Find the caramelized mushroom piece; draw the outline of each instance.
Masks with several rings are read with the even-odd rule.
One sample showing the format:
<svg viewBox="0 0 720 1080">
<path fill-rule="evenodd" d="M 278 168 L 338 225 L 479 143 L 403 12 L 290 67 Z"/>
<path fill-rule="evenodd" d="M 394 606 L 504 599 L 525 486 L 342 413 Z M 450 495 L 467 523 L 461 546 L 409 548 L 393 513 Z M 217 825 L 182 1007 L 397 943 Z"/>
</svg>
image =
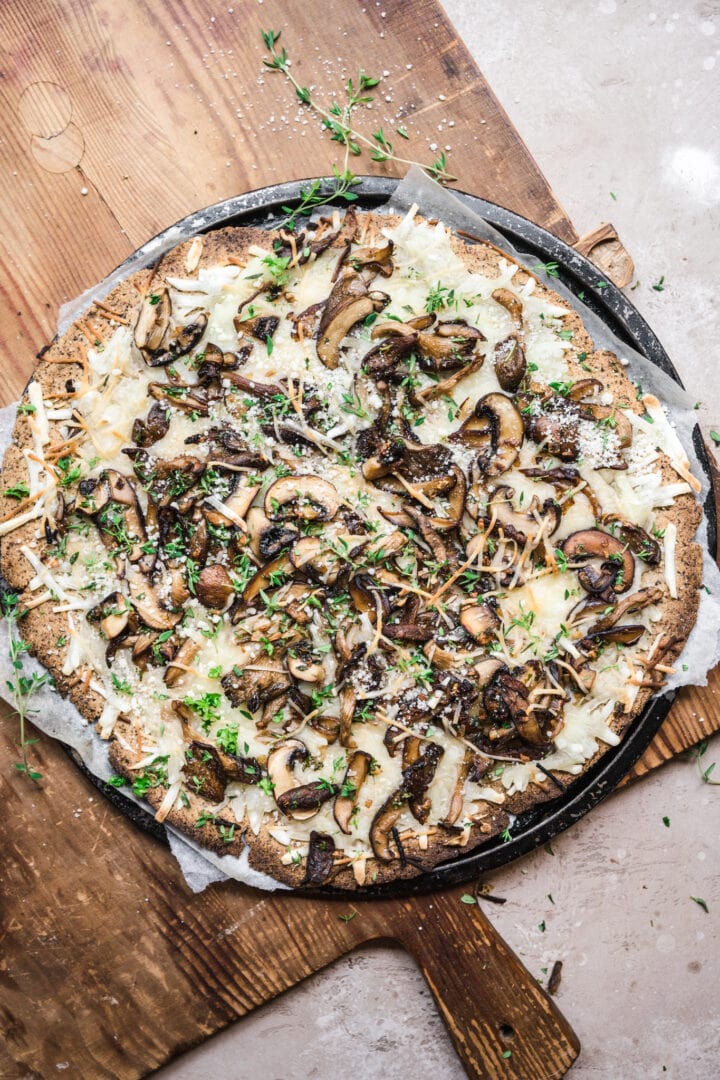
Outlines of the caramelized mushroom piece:
<svg viewBox="0 0 720 1080">
<path fill-rule="evenodd" d="M 276 331 L 280 321 L 278 317 L 265 315 L 257 315 L 247 319 L 242 319 L 237 315 L 234 320 L 234 326 L 236 331 L 247 336 L 251 336 L 266 344 L 272 338 Z"/>
<path fill-rule="evenodd" d="M 487 505 L 487 509 L 483 517 L 488 524 L 494 515 L 497 527 L 508 537 L 522 543 L 529 539 L 534 541 L 542 529 L 545 536 L 551 536 L 559 527 L 562 517 L 562 509 L 553 498 L 546 499 L 541 506 L 535 494 L 524 513 L 515 509 L 513 503 L 515 490 L 505 484 L 495 489 Z M 545 530 L 545 521 L 549 521 L 549 527 Z"/>
<path fill-rule="evenodd" d="M 520 297 L 506 288 L 498 288 L 492 292 L 492 299 L 506 309 L 519 330 L 523 324 L 523 305 Z"/>
<path fill-rule="evenodd" d="M 293 771 L 295 765 L 306 761 L 309 755 L 308 749 L 302 741 L 295 737 L 276 743 L 268 754 L 267 767 L 268 775 L 273 785 L 275 801 L 282 813 L 296 820 L 305 820 L 313 816 L 325 802 L 334 797 L 336 790 L 335 786 L 327 781 L 315 781 L 305 785 L 298 786 Z"/>
<path fill-rule="evenodd" d="M 565 556 L 569 561 L 596 559 L 602 559 L 600 578 L 590 567 L 583 567 L 578 574 L 578 579 L 587 592 L 599 592 L 610 586 L 617 593 L 626 592 L 631 586 L 634 578 L 635 566 L 633 556 L 628 546 L 614 536 L 599 529 L 586 529 L 573 533 L 562 541 L 561 546 Z"/>
<path fill-rule="evenodd" d="M 314 656 L 312 646 L 309 642 L 301 642 L 294 646 L 291 653 L 288 657 L 287 664 L 290 675 L 297 680 L 312 683 L 325 682 L 325 672 L 322 663 L 317 661 Z"/>
<path fill-rule="evenodd" d="M 383 247 L 365 247 L 357 248 L 348 255 L 347 262 L 353 269 L 357 271 L 367 268 L 386 277 L 390 277 L 393 272 L 392 254 L 394 246 L 392 240 L 387 240 Z"/>
<path fill-rule="evenodd" d="M 495 346 L 493 357 L 497 378 L 503 390 L 511 393 L 517 390 L 525 376 L 527 366 L 523 348 L 516 334 L 512 334 Z"/>
<path fill-rule="evenodd" d="M 186 788 L 212 803 L 218 803 L 223 800 L 227 781 L 217 749 L 210 743 L 194 739 L 190 743 L 185 753 L 183 768 Z"/>
<path fill-rule="evenodd" d="M 145 354 L 154 354 L 160 350 L 169 328 L 172 312 L 172 308 L 168 290 L 164 286 L 156 291 L 150 290 L 146 296 L 140 309 L 134 332 L 134 340 L 136 347 Z"/>
<path fill-rule="evenodd" d="M 335 842 L 331 836 L 312 829 L 310 834 L 305 876 L 303 880 L 303 885 L 315 885 L 320 886 L 325 884 L 332 878 L 334 871 L 334 862 Z"/>
<path fill-rule="evenodd" d="M 263 653 L 258 656 L 254 662 L 241 671 L 235 667 L 220 680 L 226 697 L 235 708 L 246 704 L 250 712 L 255 712 L 262 706 L 282 695 L 292 687 L 292 681 L 283 667 L 282 659 L 277 657 L 269 658 Z"/>
<path fill-rule="evenodd" d="M 277 521 L 289 516 L 305 521 L 330 521 L 335 515 L 340 505 L 340 497 L 333 484 L 316 476 L 310 475 L 284 477 L 275 481 L 267 490 L 264 503 L 265 513 L 269 519 Z"/>
<path fill-rule="evenodd" d="M 192 661 L 199 650 L 199 645 L 187 637 L 180 647 L 167 668 L 164 675 L 164 682 L 169 687 L 173 687 L 183 678 L 186 673 L 184 668 L 192 663 Z"/>
<path fill-rule="evenodd" d="M 361 789 L 370 771 L 373 761 L 372 755 L 359 749 L 351 754 L 339 793 L 335 799 L 334 808 L 334 818 L 342 833 L 349 835 L 351 831 L 352 818 L 358 805 Z"/>
<path fill-rule="evenodd" d="M 601 519 L 602 523 L 608 525 L 611 532 L 620 536 L 634 554 L 642 561 L 649 565 L 656 566 L 661 562 L 661 548 L 657 541 L 639 526 L 627 521 L 612 514 L 605 514 Z"/>
<path fill-rule="evenodd" d="M 421 368 L 438 374 L 464 367 L 478 342 L 485 339 L 483 334 L 475 327 L 471 327 L 461 320 L 437 323 L 432 333 L 420 331 L 417 335 L 417 346 L 419 353 L 419 363 Z"/>
<path fill-rule="evenodd" d="M 227 601 L 234 592 L 233 582 L 226 568 L 220 564 L 216 563 L 205 567 L 200 571 L 196 585 L 196 594 L 199 600 L 205 607 L 213 609 L 220 609 L 225 607 Z"/>
<path fill-rule="evenodd" d="M 627 595 L 614 604 L 608 604 L 607 600 L 602 597 L 589 596 L 573 609 L 572 615 L 577 619 L 581 616 L 596 614 L 601 614 L 601 618 L 593 625 L 593 630 L 604 630 L 613 626 L 628 614 L 635 613 L 652 604 L 658 603 L 662 599 L 663 593 L 662 587 L 654 586 L 639 590 L 633 594 Z"/>
<path fill-rule="evenodd" d="M 479 399 L 472 415 L 449 439 L 453 442 L 459 442 L 481 450 L 477 460 L 478 467 L 485 476 L 492 477 L 500 475 L 512 467 L 517 459 L 524 435 L 523 418 L 510 398 L 500 392 L 492 392 Z"/>
<path fill-rule="evenodd" d="M 434 743 L 427 743 L 420 757 L 403 772 L 400 786 L 379 809 L 373 820 L 370 831 L 370 842 L 376 857 L 380 862 L 390 862 L 394 857 L 390 846 L 392 831 L 403 812 L 409 808 L 418 821 L 424 823 L 429 815 L 430 805 L 426 792 L 434 776 L 443 753 L 442 747 Z"/>
<path fill-rule="evenodd" d="M 626 624 L 605 629 L 592 629 L 578 644 L 579 648 L 593 659 L 597 657 L 602 647 L 612 644 L 631 645 L 635 644 L 645 632 L 646 628 L 640 624 Z"/>
<path fill-rule="evenodd" d="M 463 607 L 460 613 L 460 622 L 470 636 L 474 638 L 479 644 L 486 644 L 495 639 L 496 631 L 501 627 L 501 621 L 493 607 L 488 603 L 470 605 Z"/>
<path fill-rule="evenodd" d="M 183 610 L 172 612 L 167 610 L 163 607 L 150 582 L 135 573 L 129 574 L 130 594 L 130 601 L 144 624 L 154 630 L 163 631 L 173 629 L 181 620 L 183 616 Z"/>
<path fill-rule="evenodd" d="M 367 284 L 363 276 L 353 271 L 345 271 L 336 282 L 327 301 L 318 328 L 317 355 L 327 368 L 336 368 L 338 364 L 339 351 L 341 343 L 355 324 L 376 310 L 375 302 L 369 294 Z"/>
<path fill-rule="evenodd" d="M 294 568 L 287 555 L 281 554 L 259 569 L 247 584 L 241 598 L 244 605 L 248 605 L 260 593 L 281 584 L 284 578 L 292 573 Z M 232 622 L 238 621 L 233 616 Z"/>
<path fill-rule="evenodd" d="M 168 432 L 170 424 L 170 411 L 168 406 L 157 400 L 151 407 L 145 420 L 138 418 L 134 421 L 132 431 L 132 440 L 138 447 L 147 448 L 163 438 Z"/>
</svg>

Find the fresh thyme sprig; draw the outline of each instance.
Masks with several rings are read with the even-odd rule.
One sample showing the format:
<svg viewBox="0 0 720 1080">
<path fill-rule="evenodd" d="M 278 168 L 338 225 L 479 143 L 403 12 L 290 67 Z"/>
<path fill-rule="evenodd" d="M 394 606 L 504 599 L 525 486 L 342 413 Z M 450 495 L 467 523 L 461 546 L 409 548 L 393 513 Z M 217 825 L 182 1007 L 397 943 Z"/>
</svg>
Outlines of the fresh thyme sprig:
<svg viewBox="0 0 720 1080">
<path fill-rule="evenodd" d="M 7 594 L 3 600 L 3 610 L 8 625 L 9 643 L 9 653 L 12 669 L 12 677 L 7 680 L 7 686 L 12 696 L 12 701 L 19 720 L 19 748 L 22 759 L 14 764 L 16 770 L 35 782 L 42 780 L 42 774 L 31 764 L 28 754 L 28 748 L 38 742 L 37 738 L 27 739 L 26 734 L 26 720 L 34 715 L 38 711 L 31 707 L 32 699 L 43 686 L 52 683 L 52 677 L 47 673 L 40 675 L 33 673 L 29 676 L 23 672 L 23 658 L 30 648 L 22 639 L 18 630 L 18 620 L 21 616 L 18 611 L 18 597 L 14 594 Z"/>
<path fill-rule="evenodd" d="M 378 85 L 380 79 L 369 76 L 361 69 L 356 82 L 351 78 L 346 82 L 344 103 L 340 104 L 335 97 L 326 109 L 314 99 L 308 87 L 301 85 L 290 70 L 291 62 L 285 47 L 276 48 L 281 31 L 267 30 L 262 32 L 263 41 L 271 56 L 262 61 L 268 69 L 282 73 L 294 88 L 299 102 L 322 117 L 322 127 L 330 133 L 331 140 L 340 143 L 345 149 L 343 167 L 332 166 L 336 186 L 329 192 L 323 190 L 320 180 L 301 192 L 301 205 L 294 211 L 283 208 L 289 215 L 287 223 L 293 228 L 295 215 L 309 213 L 312 207 L 336 199 L 351 201 L 356 197 L 349 189 L 359 182 L 349 168 L 350 156 L 360 157 L 364 147 L 369 148 L 371 160 L 379 162 L 392 161 L 408 165 L 418 165 L 432 177 L 443 184 L 457 179 L 448 172 L 446 154 L 442 152 L 430 166 L 396 155 L 392 142 L 380 127 L 368 137 L 353 126 L 353 115 L 358 108 L 373 102 L 373 96 L 367 92 Z M 396 132 L 404 139 L 408 138 L 407 131 L 401 127 Z"/>
<path fill-rule="evenodd" d="M 695 759 L 702 780 L 706 783 L 715 786 L 720 786 L 720 779 L 711 779 L 711 775 L 715 768 L 716 763 L 712 763 L 706 768 L 704 768 L 703 758 L 708 748 L 708 741 L 705 740 L 689 751 L 690 757 Z"/>
</svg>

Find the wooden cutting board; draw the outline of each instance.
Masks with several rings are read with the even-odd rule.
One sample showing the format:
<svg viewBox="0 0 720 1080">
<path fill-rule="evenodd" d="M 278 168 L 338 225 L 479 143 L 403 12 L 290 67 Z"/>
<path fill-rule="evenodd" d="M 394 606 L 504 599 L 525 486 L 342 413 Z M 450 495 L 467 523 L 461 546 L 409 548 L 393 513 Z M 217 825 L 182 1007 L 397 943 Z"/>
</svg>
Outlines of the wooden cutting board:
<svg viewBox="0 0 720 1080">
<path fill-rule="evenodd" d="M 35 353 L 53 336 L 58 306 L 100 279 L 147 238 L 194 209 L 271 182 L 329 172 L 338 148 L 302 117 L 282 77 L 262 71 L 260 29 L 281 29 L 298 77 L 327 93 L 342 83 L 341 54 L 351 75 L 361 62 L 371 74 L 390 72 L 368 128 L 394 117 L 411 133 L 407 156 L 434 157 L 427 144 L 453 147 L 447 157 L 461 187 L 520 212 L 574 244 L 578 237 L 548 184 L 435 0 L 359 4 L 350 0 L 231 0 L 223 6 L 209 0 L 123 0 L 5 0 L 0 17 L 3 192 L 0 271 L 3 404 L 17 399 L 33 367 Z M 0 952 L 0 1077 L 53 1076 L 64 1062 L 74 1078 L 139 1078 L 368 939 L 397 939 L 418 959 L 471 1077 L 561 1077 L 579 1052 L 576 1038 L 555 1007 L 496 934 L 479 908 L 460 904 L 461 888 L 417 900 L 378 902 L 354 905 L 261 894 L 229 882 L 193 896 L 168 851 L 137 829 L 95 793 L 58 746 L 43 737 L 36 748 L 45 782 L 32 789 L 14 775 L 16 725 L 7 707 L 0 710 L 0 788 L 5 808 L 2 846 Z M 707 689 L 682 691 L 657 738 L 632 774 L 633 779 L 692 745 L 720 725 L 717 674 Z"/>
</svg>

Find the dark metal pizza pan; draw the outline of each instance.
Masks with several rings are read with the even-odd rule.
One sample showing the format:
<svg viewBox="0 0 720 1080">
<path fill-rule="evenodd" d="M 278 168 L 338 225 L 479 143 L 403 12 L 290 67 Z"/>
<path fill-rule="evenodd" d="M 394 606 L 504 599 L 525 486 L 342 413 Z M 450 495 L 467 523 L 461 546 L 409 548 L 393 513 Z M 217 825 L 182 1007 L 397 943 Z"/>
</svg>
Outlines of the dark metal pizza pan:
<svg viewBox="0 0 720 1080">
<path fill-rule="evenodd" d="M 558 797 L 518 816 L 512 826 L 512 840 L 495 839 L 467 854 L 461 854 L 417 877 L 381 886 L 352 891 L 353 897 L 375 898 L 416 894 L 472 880 L 537 848 L 572 825 L 612 791 L 642 755 L 667 716 L 675 695 L 671 692 L 653 698 L 626 733 L 620 745 L 605 752 L 601 759 Z M 516 247 L 545 263 L 557 262 L 559 278 L 575 295 L 583 293 L 583 300 L 623 342 L 634 348 L 681 385 L 681 381 L 668 355 L 647 322 L 619 289 L 604 280 L 595 265 L 548 231 L 517 214 L 467 193 L 455 191 L 459 198 L 502 233 Z M 188 216 L 177 225 L 191 232 L 206 232 L 229 225 L 272 226 L 284 206 L 296 206 L 308 181 L 297 181 L 267 187 L 240 195 Z M 78 766 L 115 806 L 142 828 L 166 843 L 165 831 L 146 810 L 91 774 L 70 750 Z M 365 177 L 355 190 L 358 208 L 371 210 L 388 201 L 398 181 L 377 177 Z M 709 464 L 698 426 L 693 432 L 694 447 L 711 488 L 705 504 L 708 550 L 715 553 L 717 525 Z M 327 888 L 309 894 L 320 896 L 347 895 L 350 890 Z M 118 269 L 131 273 L 142 249 Z M 175 226 L 155 239 L 177 242 Z"/>
</svg>

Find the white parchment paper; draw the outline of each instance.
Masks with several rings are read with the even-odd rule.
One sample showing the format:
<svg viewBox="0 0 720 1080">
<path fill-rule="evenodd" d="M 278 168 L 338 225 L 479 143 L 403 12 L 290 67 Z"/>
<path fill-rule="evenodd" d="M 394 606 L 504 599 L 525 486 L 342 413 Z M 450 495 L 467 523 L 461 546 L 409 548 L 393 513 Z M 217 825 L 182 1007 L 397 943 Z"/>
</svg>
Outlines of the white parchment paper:
<svg viewBox="0 0 720 1080">
<path fill-rule="evenodd" d="M 692 439 L 696 416 L 691 398 L 671 379 L 643 356 L 620 341 L 591 310 L 574 296 L 561 282 L 536 269 L 536 258 L 516 251 L 495 228 L 414 166 L 397 188 L 386 209 L 404 214 L 414 204 L 425 217 L 437 217 L 453 229 L 461 229 L 488 240 L 530 268 L 579 312 L 597 347 L 613 351 L 626 363 L 629 375 L 664 402 L 690 461 L 693 472 L 703 483 L 702 497 L 706 496 L 709 484 L 695 454 Z M 707 521 L 704 515 L 698 530 L 698 541 L 704 549 L 704 584 L 711 592 L 702 592 L 697 620 L 675 672 L 662 692 L 668 694 L 683 685 L 706 685 L 708 671 L 720 661 L 720 571 L 707 550 Z M 108 758 L 108 743 L 101 739 L 73 705 L 47 686 L 39 691 L 33 702 L 38 710 L 32 721 L 42 732 L 73 747 L 93 774 L 105 780 L 113 773 Z M 214 882 L 233 878 L 248 885 L 267 890 L 283 890 L 288 888 L 267 875 L 253 870 L 248 863 L 248 847 L 240 857 L 219 856 L 200 848 L 188 838 L 166 825 L 170 847 L 190 888 L 197 893 Z M 163 253 L 190 237 L 199 228 L 213 224 L 219 215 L 210 208 L 206 222 L 194 219 L 194 227 L 174 226 L 139 249 L 127 264 L 59 310 L 58 334 L 62 334 L 96 299 L 104 298 L 121 279 L 157 260 Z M 13 703 L 6 682 L 12 675 L 9 660 L 7 623 L 0 621 L 0 696 Z M 0 454 L 4 454 L 10 442 L 15 419 L 16 405 L 0 410 Z M 44 670 L 38 662 L 26 656 L 24 664 L 27 672 Z M 122 794 L 143 806 L 127 788 Z"/>
</svg>

